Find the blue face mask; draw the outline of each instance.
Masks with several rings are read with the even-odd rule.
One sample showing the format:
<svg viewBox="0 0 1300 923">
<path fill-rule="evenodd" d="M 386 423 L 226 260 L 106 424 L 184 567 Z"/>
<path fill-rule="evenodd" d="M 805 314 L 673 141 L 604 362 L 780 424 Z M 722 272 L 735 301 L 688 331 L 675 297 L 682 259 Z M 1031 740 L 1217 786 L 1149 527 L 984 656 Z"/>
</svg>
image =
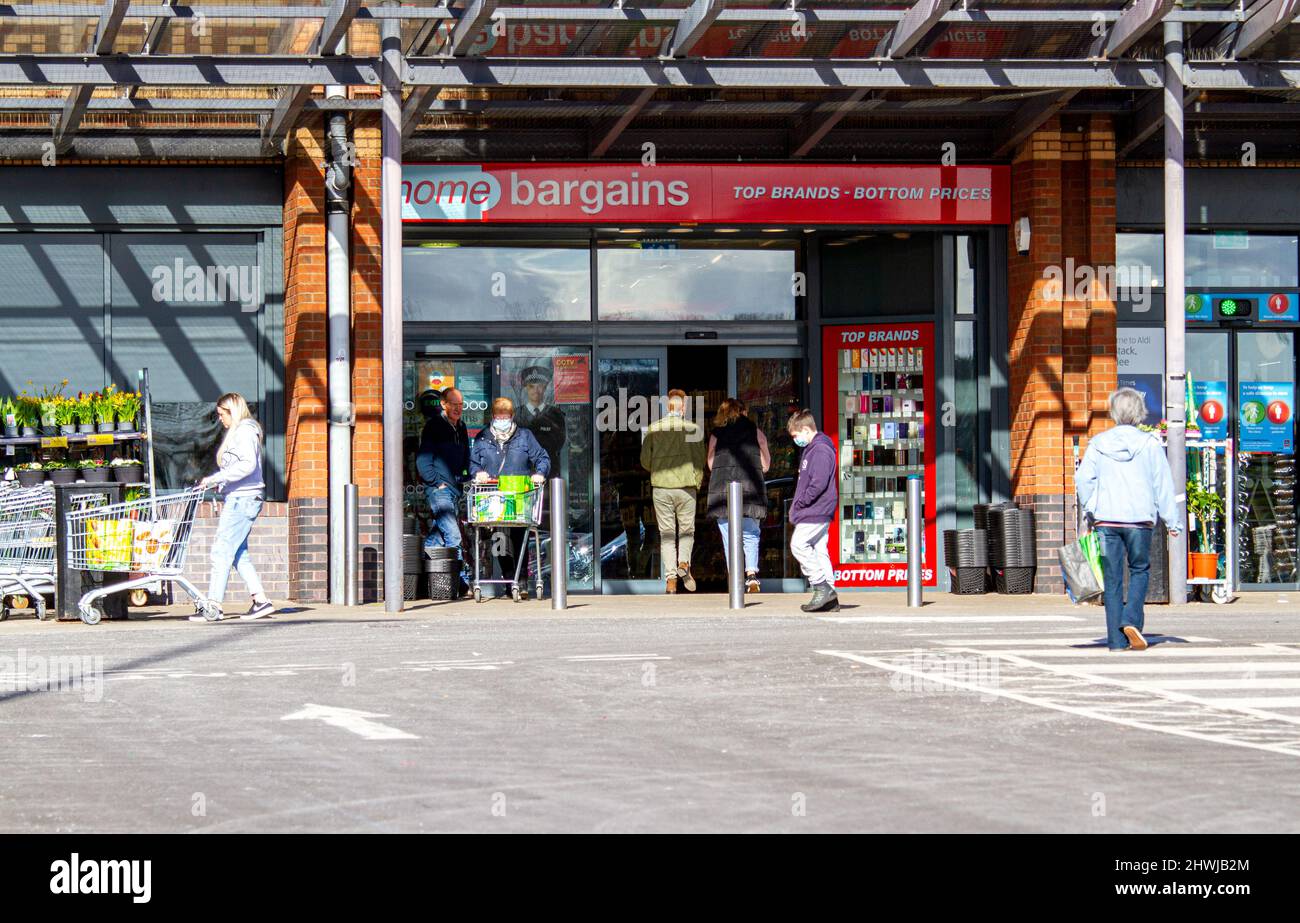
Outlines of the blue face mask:
<svg viewBox="0 0 1300 923">
<path fill-rule="evenodd" d="M 810 444 L 811 441 L 811 437 L 806 436 L 802 433 L 793 436 L 793 440 L 798 447 L 803 448 Z"/>
<path fill-rule="evenodd" d="M 494 419 L 492 422 L 492 428 L 499 433 L 504 433 L 508 431 L 512 424 L 512 420 L 508 419 Z"/>
</svg>

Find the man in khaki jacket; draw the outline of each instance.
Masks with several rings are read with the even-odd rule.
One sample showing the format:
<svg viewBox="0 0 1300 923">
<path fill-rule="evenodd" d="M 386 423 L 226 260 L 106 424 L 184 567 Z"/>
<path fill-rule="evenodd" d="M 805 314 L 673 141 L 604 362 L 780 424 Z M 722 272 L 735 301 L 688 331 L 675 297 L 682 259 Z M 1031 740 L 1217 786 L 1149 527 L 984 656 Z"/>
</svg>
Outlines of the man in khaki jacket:
<svg viewBox="0 0 1300 923">
<path fill-rule="evenodd" d="M 706 446 L 700 426 L 685 418 L 686 394 L 681 389 L 668 391 L 667 414 L 646 429 L 641 451 L 640 464 L 650 472 L 653 504 L 661 538 L 661 561 L 667 594 L 676 593 L 679 579 L 687 591 L 695 591 L 696 583 L 690 571 L 697 505 L 697 493 L 702 483 Z"/>
</svg>

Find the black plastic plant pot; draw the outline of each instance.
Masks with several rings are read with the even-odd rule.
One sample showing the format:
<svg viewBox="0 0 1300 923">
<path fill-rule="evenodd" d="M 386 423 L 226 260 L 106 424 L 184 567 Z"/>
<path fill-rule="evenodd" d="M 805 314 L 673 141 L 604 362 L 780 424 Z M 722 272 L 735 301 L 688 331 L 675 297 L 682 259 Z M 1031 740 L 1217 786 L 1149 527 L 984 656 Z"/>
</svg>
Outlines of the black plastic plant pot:
<svg viewBox="0 0 1300 923">
<path fill-rule="evenodd" d="M 112 467 L 112 475 L 114 480 L 120 483 L 138 483 L 142 478 L 142 465 L 126 465 Z"/>
<path fill-rule="evenodd" d="M 78 473 L 77 469 L 69 468 L 48 470 L 49 478 L 54 484 L 70 484 L 75 482 Z"/>
<path fill-rule="evenodd" d="M 82 479 L 87 483 L 108 483 L 112 477 L 113 473 L 108 467 L 92 467 L 79 469 Z"/>
<path fill-rule="evenodd" d="M 20 486 L 25 487 L 33 487 L 42 484 L 45 480 L 46 472 L 42 470 L 20 470 L 16 472 Z"/>
</svg>

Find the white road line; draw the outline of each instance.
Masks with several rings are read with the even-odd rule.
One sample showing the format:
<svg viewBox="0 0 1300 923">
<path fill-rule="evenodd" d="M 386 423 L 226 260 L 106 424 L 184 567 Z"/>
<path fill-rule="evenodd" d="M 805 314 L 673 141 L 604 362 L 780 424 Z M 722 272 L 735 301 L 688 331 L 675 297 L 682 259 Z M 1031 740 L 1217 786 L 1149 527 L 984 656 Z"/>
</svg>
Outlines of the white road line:
<svg viewBox="0 0 1300 923">
<path fill-rule="evenodd" d="M 1082 647 L 1077 649 L 1053 648 L 1007 651 L 982 651 L 987 654 L 1007 653 L 1027 657 L 1060 658 L 1074 658 L 1087 657 L 1089 662 L 1123 662 L 1129 659 L 1155 660 L 1172 657 L 1205 658 L 1296 656 L 1300 652 L 1295 648 L 1263 647 L 1225 647 L 1221 648 L 1189 647 L 1172 642 L 1153 646 L 1144 652 L 1127 652 L 1111 654 L 1103 647 Z"/>
<path fill-rule="evenodd" d="M 1186 728 L 1172 727 L 1107 713 L 1094 708 L 1074 706 L 998 687 L 958 679 L 940 672 L 930 672 L 859 655 L 851 651 L 817 650 L 818 654 L 840 658 L 875 667 L 889 672 L 902 673 L 931 682 L 935 682 L 985 695 L 1009 699 L 1038 707 L 1140 729 L 1160 732 L 1193 739 L 1242 747 L 1300 757 L 1300 741 L 1287 745 L 1265 743 L 1236 739 L 1227 736 L 1202 733 Z"/>
<path fill-rule="evenodd" d="M 1242 697 L 1206 698 L 1202 700 L 1219 707 L 1226 705 L 1231 707 L 1242 706 L 1257 708 L 1300 708 L 1300 697 L 1290 696 L 1279 696 L 1275 697 Z"/>
<path fill-rule="evenodd" d="M 1099 663 L 1088 666 L 1088 672 L 1102 674 L 1176 674 L 1209 673 L 1300 672 L 1300 661 L 1244 661 L 1224 660 L 1205 662 L 1185 660 L 1171 663 L 1137 662 L 1131 660 L 1123 663 Z"/>
<path fill-rule="evenodd" d="M 867 623 L 888 624 L 966 623 L 973 624 L 978 623 L 1049 622 L 1077 622 L 1085 620 L 1076 616 L 1058 615 L 948 616 L 818 616 L 821 621 L 845 624 Z"/>
<path fill-rule="evenodd" d="M 1145 689 L 1178 690 L 1251 689 L 1300 689 L 1300 678 L 1290 677 L 1272 677 L 1270 678 L 1233 678 L 1132 680 L 1128 683 L 1132 688 Z"/>
<path fill-rule="evenodd" d="M 1000 659 L 1005 662 L 1042 670 L 1058 676 L 1066 676 L 1099 684 L 1106 684 L 1141 691 L 1145 691 L 1170 700 L 1205 705 L 1204 699 L 1160 685 L 1145 687 L 1132 681 L 1109 677 L 1090 672 L 1087 664 L 1041 664 L 1027 658 L 1023 652 L 983 652 L 968 650 L 967 653 L 983 653 Z M 1242 706 L 1227 706 L 1244 714 L 1291 723 L 1300 724 L 1300 717 L 1278 714 Z"/>
<path fill-rule="evenodd" d="M 1105 637 L 1079 638 L 1062 637 L 1058 638 L 983 639 L 951 639 L 934 643 L 962 646 L 987 646 L 991 647 L 1006 646 L 1056 645 L 1061 646 L 1092 645 L 1105 646 Z M 1219 639 L 1178 635 L 1179 642 L 1198 643 L 1216 643 Z"/>
<path fill-rule="evenodd" d="M 609 654 L 605 655 L 580 655 L 566 656 L 559 659 L 570 662 L 614 662 L 660 660 L 672 660 L 670 656 L 654 654 Z"/>
<path fill-rule="evenodd" d="M 343 729 L 369 740 L 419 739 L 418 736 L 378 722 L 371 719 L 388 717 L 388 715 L 330 706 L 324 706 L 308 703 L 299 711 L 283 716 L 280 720 L 319 720 L 329 725 Z"/>
</svg>

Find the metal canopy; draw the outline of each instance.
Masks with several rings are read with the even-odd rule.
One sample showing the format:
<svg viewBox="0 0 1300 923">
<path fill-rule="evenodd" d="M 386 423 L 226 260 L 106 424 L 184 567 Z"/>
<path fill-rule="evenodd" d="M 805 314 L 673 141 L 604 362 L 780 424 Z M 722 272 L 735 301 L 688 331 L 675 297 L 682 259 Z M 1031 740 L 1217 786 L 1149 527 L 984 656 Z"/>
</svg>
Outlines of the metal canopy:
<svg viewBox="0 0 1300 923">
<path fill-rule="evenodd" d="M 179 0 L 107 0 L 97 4 L 0 4 L 0 155 L 14 156 L 51 137 L 60 154 L 117 149 L 115 138 L 157 135 L 162 148 L 179 136 L 274 157 L 294 125 L 323 111 L 372 111 L 380 80 L 378 26 L 395 21 L 402 34 L 403 133 L 408 145 L 490 153 L 502 133 L 550 132 L 555 144 L 579 158 L 623 157 L 644 131 L 674 139 L 682 152 L 715 150 L 730 137 L 770 156 L 795 159 L 908 156 L 907 144 L 924 146 L 940 135 L 974 137 L 967 151 L 1002 160 L 1047 119 L 1106 111 L 1116 115 L 1120 156 L 1149 156 L 1161 115 L 1161 22 L 1182 22 L 1186 36 L 1185 84 L 1189 142 L 1209 124 L 1224 141 L 1266 125 L 1279 153 L 1295 156 L 1285 131 L 1300 129 L 1300 62 L 1277 57 L 1300 45 L 1300 0 L 879 0 L 536 0 L 446 0 L 384 6 L 377 0 L 187 5 Z M 350 100 L 322 100 L 326 83 L 353 88 Z"/>
</svg>

